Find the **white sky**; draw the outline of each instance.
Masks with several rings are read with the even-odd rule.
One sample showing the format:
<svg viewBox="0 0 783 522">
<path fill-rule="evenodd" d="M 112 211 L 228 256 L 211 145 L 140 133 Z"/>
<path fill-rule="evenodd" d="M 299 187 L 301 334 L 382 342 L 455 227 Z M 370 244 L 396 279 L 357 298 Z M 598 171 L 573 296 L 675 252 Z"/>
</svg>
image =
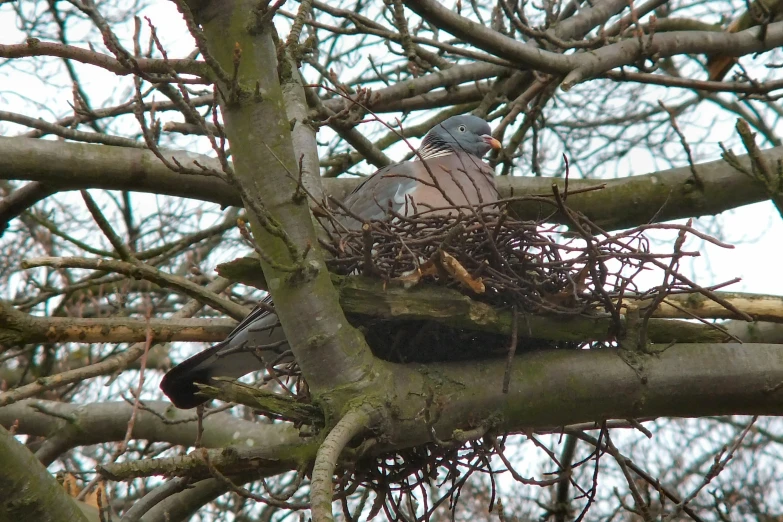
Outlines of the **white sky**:
<svg viewBox="0 0 783 522">
<path fill-rule="evenodd" d="M 779 261 L 783 255 L 783 223 L 771 203 L 765 202 L 726 212 L 716 218 L 707 217 L 696 220 L 696 226 L 706 232 L 720 235 L 720 239 L 736 246 L 730 251 L 693 238 L 686 244 L 686 249 L 702 251 L 702 256 L 684 261 L 684 265 L 700 284 L 707 285 L 739 277 L 743 280 L 726 290 L 783 295 L 783 277 L 778 276 Z M 41 117 L 50 120 L 70 113 L 69 79 L 55 76 L 45 85 L 35 76 L 41 71 L 7 66 L 0 68 L 0 109 Z M 158 29 L 159 36 L 172 56 L 184 56 L 193 49 L 192 39 L 185 32 L 180 16 L 172 2 L 153 2 L 144 12 Z M 76 64 L 77 68 L 95 104 L 109 105 L 118 99 L 125 99 L 130 85 L 129 78 L 119 78 L 98 68 Z M 694 126 L 690 140 L 701 151 L 700 160 L 718 159 L 720 152 L 718 142 L 730 138 L 733 132 L 732 121 L 722 121 L 709 129 L 708 140 L 698 127 Z M 626 160 L 619 162 L 620 170 L 611 174 L 620 176 L 649 172 L 663 166 L 643 150 L 634 150 L 629 153 Z M 0 7 L 0 43 L 22 43 L 26 36 L 16 28 L 15 16 L 8 3 Z M 676 233 L 656 233 L 651 236 L 657 240 L 658 250 L 665 251 Z M 24 128 L 0 121 L 0 135 L 10 136 L 22 132 Z M 174 137 L 174 144 L 183 148 L 199 147 L 198 138 Z M 711 104 L 700 107 L 705 122 L 712 122 L 718 111 Z M 141 205 L 155 205 L 148 196 L 138 195 L 133 198 Z M 111 125 L 128 125 L 137 126 L 131 115 Z M 406 151 L 400 146 L 390 152 L 391 157 L 401 157 Z M 124 42 L 129 47 L 129 31 L 117 31 Z M 58 60 L 52 59 L 51 73 L 61 70 Z M 175 113 L 161 113 L 161 117 L 178 119 Z M 693 126 L 685 126 L 686 136 Z M 656 284 L 658 279 L 651 279 L 649 284 Z"/>
<path fill-rule="evenodd" d="M 766 202 L 726 212 L 717 218 L 723 240 L 736 245 L 734 250 L 725 250 L 709 244 L 698 245 L 692 240 L 687 248 L 702 250 L 703 256 L 690 262 L 692 273 L 702 285 L 741 277 L 742 281 L 730 290 L 783 295 L 783 278 L 777 275 L 783 247 L 783 224 L 770 202 Z M 38 116 L 48 120 L 68 114 L 69 89 L 59 80 L 48 86 L 42 84 L 34 76 L 38 71 L 13 70 L 7 66 L 0 69 L 0 85 L 4 86 L 0 95 L 0 109 Z M 193 47 L 192 40 L 183 30 L 180 16 L 172 2 L 157 1 L 152 3 L 144 12 L 158 28 L 159 35 L 172 56 L 185 56 Z M 120 79 L 95 67 L 78 66 L 86 87 L 96 102 L 111 103 L 112 99 L 123 96 L 129 86 L 128 79 Z M 7 4 L 0 8 L 0 43 L 22 43 L 26 36 L 17 29 L 11 6 Z M 709 143 L 701 143 L 701 152 L 707 147 L 714 150 L 714 157 L 718 158 L 720 151 L 716 143 L 734 132 L 730 123 L 711 129 Z M 643 159 L 643 153 L 636 154 L 632 152 L 625 164 L 628 173 L 640 174 L 655 169 L 649 157 Z M 13 135 L 20 131 L 20 127 L 0 121 L 0 135 Z M 716 230 L 715 221 L 708 217 L 697 221 L 697 226 L 707 231 Z M 184 147 L 195 145 L 195 139 L 177 139 L 177 143 Z M 705 104 L 704 121 L 711 121 L 710 106 Z M 656 234 L 661 240 L 675 237 Z M 131 117 L 124 122 L 135 125 Z M 14 85 L 21 85 L 24 89 L 14 89 Z M 120 36 L 130 36 L 120 31 Z M 147 198 L 137 197 L 137 202 Z M 8 94 L 15 90 L 20 94 Z M 39 111 L 34 114 L 37 103 Z"/>
<path fill-rule="evenodd" d="M 723 241 L 736 245 L 733 250 L 727 250 L 692 239 L 685 245 L 685 250 L 700 250 L 703 256 L 684 261 L 685 272 L 692 274 L 696 281 L 705 286 L 739 277 L 743 280 L 727 290 L 783 295 L 783 279 L 780 275 L 781 260 L 783 256 L 783 223 L 771 203 L 766 202 L 740 208 L 723 214 L 714 219 L 710 217 L 696 220 L 696 226 L 708 232 L 719 230 Z M 39 116 L 50 121 L 69 113 L 70 88 L 66 87 L 68 80 L 57 79 L 60 85 L 42 85 L 35 76 L 38 71 L 15 70 L 7 66 L 0 68 L 0 109 Z M 157 27 L 167 29 L 158 31 L 171 56 L 184 56 L 193 49 L 192 40 L 183 30 L 180 16 L 172 2 L 156 1 L 145 12 Z M 110 105 L 113 99 L 122 97 L 124 89 L 129 86 L 128 79 L 119 80 L 113 75 L 92 67 L 78 66 L 87 88 L 95 100 Z M 25 36 L 15 28 L 15 19 L 9 4 L 0 6 L 0 43 L 7 44 L 24 42 Z M 631 155 L 625 165 L 628 173 L 641 174 L 649 171 L 650 159 Z M 714 142 L 704 145 L 714 148 L 713 160 L 720 156 L 717 141 L 732 134 L 731 123 L 712 130 Z M 676 233 L 656 234 L 658 251 L 668 251 Z M 22 131 L 19 127 L 0 121 L 0 135 L 10 136 Z M 153 196 L 134 196 L 134 201 L 154 206 Z M 177 142 L 185 146 L 196 143 L 196 139 L 184 138 Z M 709 113 L 710 106 L 705 106 L 704 120 L 709 122 L 714 115 Z M 135 125 L 135 120 L 131 117 L 122 121 Z M 399 158 L 405 152 L 400 150 L 391 156 Z M 649 284 L 657 284 L 658 280 L 651 280 Z M 538 464 L 530 462 L 531 469 Z M 8 94 L 13 90 L 20 94 Z M 36 108 L 36 102 L 44 105 Z"/>
</svg>

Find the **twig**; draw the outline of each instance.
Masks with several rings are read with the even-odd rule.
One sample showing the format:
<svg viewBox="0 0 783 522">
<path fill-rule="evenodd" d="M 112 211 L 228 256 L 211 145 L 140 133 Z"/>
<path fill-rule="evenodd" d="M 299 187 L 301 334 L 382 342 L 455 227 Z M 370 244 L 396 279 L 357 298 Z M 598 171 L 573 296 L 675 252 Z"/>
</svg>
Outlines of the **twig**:
<svg viewBox="0 0 783 522">
<path fill-rule="evenodd" d="M 703 190 L 705 185 L 697 171 L 692 153 L 690 147 L 684 134 L 680 129 L 676 119 L 675 111 L 667 107 L 662 100 L 658 100 L 658 103 L 662 109 L 664 109 L 669 116 L 672 128 L 678 136 L 685 152 L 692 175 L 697 188 Z"/>
<path fill-rule="evenodd" d="M 127 247 L 113 229 L 108 220 L 107 220 L 94 200 L 86 190 L 81 190 L 80 193 L 88 209 L 101 230 L 107 238 L 114 248 L 121 260 L 132 263 L 137 262 L 135 258 Z"/>
<path fill-rule="evenodd" d="M 742 119 L 738 119 L 736 125 L 737 131 L 741 138 L 750 158 L 752 167 L 752 177 L 762 185 L 782 218 L 783 216 L 783 167 L 778 165 L 777 172 L 773 172 L 773 170 L 770 166 L 755 142 L 755 136 L 751 131 L 747 122 Z"/>
<path fill-rule="evenodd" d="M 42 266 L 48 266 L 54 268 L 79 268 L 106 271 L 120 273 L 130 277 L 146 279 L 160 285 L 174 289 L 224 312 L 236 319 L 240 320 L 246 316 L 248 312 L 246 308 L 221 297 L 205 288 L 184 278 L 168 274 L 142 263 L 131 263 L 115 260 L 92 259 L 73 257 L 40 257 L 22 261 L 22 268 L 27 269 Z"/>
<path fill-rule="evenodd" d="M 706 486 L 723 471 L 738 449 L 758 418 L 758 415 L 755 415 L 729 448 L 724 447 L 715 457 L 713 464 L 703 478 L 702 483 L 698 486 L 687 496 L 677 503 L 673 510 L 664 520 L 664 522 L 673 522 L 679 515 L 691 500 L 693 500 Z"/>
<path fill-rule="evenodd" d="M 512 305 L 512 325 L 510 345 L 508 351 L 502 390 L 504 394 L 508 393 L 511 375 L 511 371 L 514 357 L 517 348 L 518 340 L 518 328 L 517 305 Z"/>
</svg>

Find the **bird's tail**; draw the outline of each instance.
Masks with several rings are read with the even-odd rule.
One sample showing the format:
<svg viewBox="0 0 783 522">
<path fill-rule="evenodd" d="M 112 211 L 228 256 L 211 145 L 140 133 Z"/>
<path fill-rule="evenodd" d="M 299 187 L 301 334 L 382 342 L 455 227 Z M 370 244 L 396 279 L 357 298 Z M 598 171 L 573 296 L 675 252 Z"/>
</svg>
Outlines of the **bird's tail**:
<svg viewBox="0 0 783 522">
<path fill-rule="evenodd" d="M 265 299 L 260 306 L 253 310 L 231 333 L 225 340 L 193 356 L 171 369 L 162 379 L 160 387 L 176 407 L 184 409 L 192 408 L 201 404 L 208 399 L 197 395 L 199 390 L 196 384 L 212 384 L 212 379 L 216 377 L 237 378 L 252 372 L 262 370 L 271 365 L 292 360 L 289 346 L 282 328 L 276 315 L 270 311 L 271 299 Z"/>
</svg>

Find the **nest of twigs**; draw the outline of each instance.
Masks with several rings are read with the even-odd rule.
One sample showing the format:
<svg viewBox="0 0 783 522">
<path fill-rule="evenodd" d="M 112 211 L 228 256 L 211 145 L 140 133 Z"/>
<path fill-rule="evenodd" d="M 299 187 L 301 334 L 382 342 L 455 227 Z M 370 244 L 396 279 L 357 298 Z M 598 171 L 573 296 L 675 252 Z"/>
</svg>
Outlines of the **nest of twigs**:
<svg viewBox="0 0 783 522">
<path fill-rule="evenodd" d="M 433 282 L 462 290 L 473 298 L 499 306 L 516 305 L 528 313 L 581 314 L 600 305 L 601 298 L 592 290 L 592 274 L 586 271 L 587 255 L 580 256 L 573 253 L 585 247 L 575 245 L 574 239 L 566 239 L 557 226 L 516 220 L 505 212 L 491 211 L 459 216 L 428 216 L 424 214 L 409 217 L 397 216 L 381 221 L 370 221 L 359 231 L 339 231 L 332 235 L 332 243 L 328 246 L 334 256 L 329 263 L 330 270 L 341 275 L 360 274 L 409 285 L 425 282 Z M 602 261 L 612 256 L 613 243 L 597 246 Z"/>
<path fill-rule="evenodd" d="M 586 223 L 578 223 L 569 230 L 558 224 L 515 220 L 502 204 L 477 212 L 465 212 L 448 216 L 421 213 L 411 216 L 393 215 L 383 220 L 366 222 L 360 230 L 350 230 L 339 224 L 347 218 L 337 210 L 325 224 L 331 238 L 324 245 L 333 255 L 328 264 L 331 271 L 344 275 L 359 274 L 382 279 L 389 284 L 415 285 L 427 282 L 458 289 L 472 298 L 499 307 L 512 308 L 520 314 L 583 315 L 609 314 L 617 319 L 617 329 L 621 328 L 620 305 L 625 298 L 649 298 L 656 292 L 693 291 L 672 279 L 666 288 L 656 287 L 652 293 L 640 291 L 633 277 L 647 269 L 665 269 L 669 264 L 665 255 L 651 255 L 648 241 L 639 229 L 616 234 L 592 233 Z M 425 321 L 361 322 L 369 343 L 377 355 L 390 360 L 423 362 L 483 357 L 508 353 L 508 336 L 458 329 Z M 576 348 L 578 344 L 524 338 L 520 342 L 520 348 Z M 675 251 L 669 257 L 674 259 L 684 254 Z"/>
</svg>

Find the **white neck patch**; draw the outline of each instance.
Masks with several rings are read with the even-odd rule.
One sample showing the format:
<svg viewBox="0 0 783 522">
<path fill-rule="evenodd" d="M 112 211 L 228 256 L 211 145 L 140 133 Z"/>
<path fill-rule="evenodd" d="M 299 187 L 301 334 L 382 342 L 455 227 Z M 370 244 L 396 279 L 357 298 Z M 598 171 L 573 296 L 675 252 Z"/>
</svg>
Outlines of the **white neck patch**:
<svg viewBox="0 0 783 522">
<path fill-rule="evenodd" d="M 414 161 L 418 161 L 424 159 L 430 159 L 440 157 L 447 156 L 453 153 L 453 150 L 448 148 L 434 147 L 430 145 L 426 145 L 418 150 L 418 153 L 415 157 Z"/>
</svg>

